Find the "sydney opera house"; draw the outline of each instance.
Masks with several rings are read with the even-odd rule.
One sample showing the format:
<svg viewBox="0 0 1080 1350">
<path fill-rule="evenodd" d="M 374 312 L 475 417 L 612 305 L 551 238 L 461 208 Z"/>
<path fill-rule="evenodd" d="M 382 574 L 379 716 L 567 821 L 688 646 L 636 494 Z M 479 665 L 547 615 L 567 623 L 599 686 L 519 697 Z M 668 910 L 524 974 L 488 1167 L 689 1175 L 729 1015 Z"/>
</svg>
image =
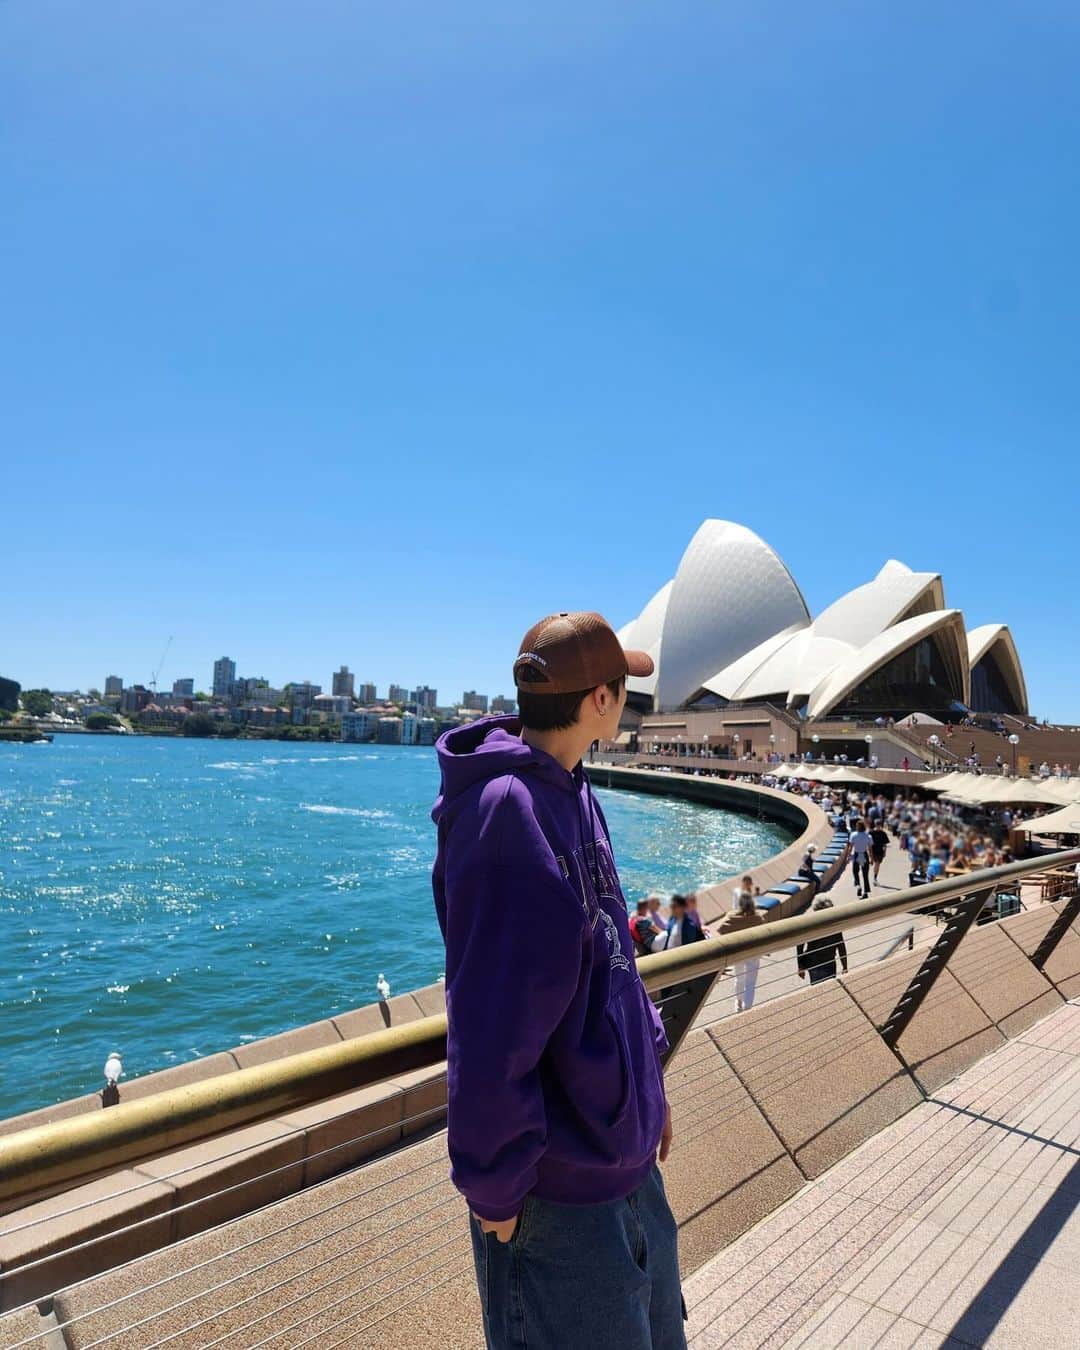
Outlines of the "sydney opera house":
<svg viewBox="0 0 1080 1350">
<path fill-rule="evenodd" d="M 1023 670 L 1009 627 L 995 622 L 968 629 L 962 611 L 947 606 L 942 576 L 889 560 L 873 578 L 846 593 L 813 618 L 795 578 L 775 551 L 752 530 L 730 521 L 706 520 L 691 539 L 675 574 L 618 634 L 625 645 L 650 651 L 656 666 L 652 677 L 630 681 L 630 706 L 652 723 L 657 714 L 729 711 L 767 704 L 795 726 L 832 720 L 902 719 L 914 712 L 942 722 L 959 721 L 971 713 L 1024 717 L 1029 710 Z"/>
</svg>

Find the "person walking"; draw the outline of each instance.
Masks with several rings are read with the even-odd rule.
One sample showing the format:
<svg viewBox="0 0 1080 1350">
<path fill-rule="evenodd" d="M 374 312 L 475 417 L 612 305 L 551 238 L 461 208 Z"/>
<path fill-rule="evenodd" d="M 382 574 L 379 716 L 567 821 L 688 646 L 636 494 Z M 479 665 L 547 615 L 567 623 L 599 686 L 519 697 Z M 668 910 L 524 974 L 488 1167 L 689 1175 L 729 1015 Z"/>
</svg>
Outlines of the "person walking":
<svg viewBox="0 0 1080 1350">
<path fill-rule="evenodd" d="M 884 826 L 884 819 L 878 819 L 870 830 L 872 875 L 873 885 L 878 886 L 879 873 L 889 844 L 889 836 Z"/>
<path fill-rule="evenodd" d="M 748 1011 L 753 1006 L 761 958 L 753 957 L 734 962 L 736 1012 Z M 718 937 L 730 932 L 738 932 L 762 926 L 766 921 L 765 915 L 758 912 L 752 895 L 743 892 L 740 896 L 737 909 L 724 916 L 717 928 Z"/>
<path fill-rule="evenodd" d="M 870 888 L 869 871 L 872 842 L 871 836 L 865 829 L 863 820 L 859 818 L 854 821 L 854 830 L 849 839 L 849 847 L 852 859 L 853 873 L 858 898 L 868 897 Z"/>
<path fill-rule="evenodd" d="M 446 732 L 436 743 L 442 783 L 432 813 L 439 837 L 432 881 L 436 912 L 446 945 L 448 1140 L 452 1180 L 466 1200 L 487 1350 L 592 1350 L 607 1344 L 626 1350 L 685 1350 L 676 1227 L 657 1163 L 667 1159 L 673 1138 L 660 1057 L 668 1047 L 660 1018 L 637 973 L 627 916 L 606 822 L 580 761 L 593 740 L 613 738 L 626 702 L 626 677 L 650 675 L 654 663 L 644 652 L 624 651 L 611 627 L 596 613 L 549 615 L 528 630 L 513 666 L 520 717 L 488 717 Z"/>
<path fill-rule="evenodd" d="M 837 959 L 841 962 L 843 972 L 847 974 L 848 968 L 846 945 L 841 931 L 812 939 L 797 946 L 797 967 L 800 978 L 805 978 L 809 974 L 810 983 L 815 984 L 824 980 L 837 977 Z M 822 911 L 833 908 L 833 902 L 828 897 L 822 896 L 814 901 L 812 911 Z"/>
</svg>

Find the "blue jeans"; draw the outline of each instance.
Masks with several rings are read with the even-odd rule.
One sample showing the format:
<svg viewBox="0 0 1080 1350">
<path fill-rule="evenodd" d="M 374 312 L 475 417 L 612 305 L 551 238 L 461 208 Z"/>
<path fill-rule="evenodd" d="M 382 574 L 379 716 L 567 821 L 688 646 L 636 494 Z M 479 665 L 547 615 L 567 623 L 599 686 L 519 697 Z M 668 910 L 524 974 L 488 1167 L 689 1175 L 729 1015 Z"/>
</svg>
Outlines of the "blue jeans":
<svg viewBox="0 0 1080 1350">
<path fill-rule="evenodd" d="M 506 1244 L 483 1232 L 470 1214 L 472 1242 L 487 1350 L 597 1350 L 609 1346 L 624 1350 L 686 1350 L 677 1248 L 677 1227 L 666 1198 L 659 1168 L 655 1164 L 646 1180 L 624 1200 L 583 1206 L 563 1205 L 527 1196 L 512 1239 Z"/>
</svg>

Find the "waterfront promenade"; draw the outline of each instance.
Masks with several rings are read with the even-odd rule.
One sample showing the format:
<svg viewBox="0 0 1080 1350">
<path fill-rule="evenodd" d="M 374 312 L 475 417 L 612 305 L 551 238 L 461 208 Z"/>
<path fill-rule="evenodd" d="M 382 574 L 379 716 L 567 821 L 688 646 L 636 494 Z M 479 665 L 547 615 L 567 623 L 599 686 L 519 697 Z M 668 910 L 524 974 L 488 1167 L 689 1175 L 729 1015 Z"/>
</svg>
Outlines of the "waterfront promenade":
<svg viewBox="0 0 1080 1350">
<path fill-rule="evenodd" d="M 993 1101 L 949 1096 L 1008 1049 L 1027 1056 L 1047 1018 L 1076 1012 L 1065 1000 L 1080 996 L 1080 936 L 1074 913 L 1031 897 L 1032 911 L 970 932 L 910 1028 L 888 1050 L 882 1027 L 926 955 L 925 941 L 946 931 L 910 910 L 925 894 L 904 892 L 905 859 L 890 850 L 876 900 L 845 915 L 854 898 L 849 872 L 833 878 L 834 914 L 790 920 L 788 942 L 819 921 L 847 929 L 851 976 L 810 988 L 796 977 L 793 949 L 780 946 L 762 959 L 761 1007 L 735 1018 L 731 977 L 721 976 L 666 1074 L 677 1139 L 664 1175 L 678 1223 L 694 1345 L 830 1345 L 835 1326 L 813 1339 L 836 1293 L 937 1335 L 945 1345 L 932 1314 L 871 1300 L 865 1291 L 838 1288 L 867 1252 L 885 1257 L 900 1229 L 874 1226 L 884 1210 L 909 1220 L 921 1212 L 914 1199 L 958 1177 L 970 1157 L 933 1123 L 942 1109 L 1043 1140 L 1055 1138 L 1045 1120 L 995 1118 Z M 479 1346 L 478 1315 L 461 1200 L 447 1179 L 443 1115 L 445 1072 L 435 1054 L 426 1068 L 389 1067 L 394 1076 L 310 1104 L 147 1161 L 9 1214 L 11 1243 L 0 1251 L 0 1272 L 12 1313 L 0 1318 L 0 1346 L 111 1347 L 123 1350 L 328 1346 Z M 642 969 L 666 1016 L 694 991 L 675 972 L 721 968 L 727 940 L 645 959 Z M 1080 1052 L 1053 1046 L 1044 1079 L 1009 1078 L 1008 1091 L 1032 1106 L 1058 1070 Z M 1060 917 L 1064 936 L 1044 971 L 1034 960 L 1034 949 Z M 77 1214 L 86 1258 L 62 1254 Z M 936 1180 L 929 1164 L 947 1154 L 957 1167 Z M 925 892 L 959 898 L 966 882 L 954 881 Z M 892 1200 L 856 1189 L 873 1176 Z M 338 1168 L 386 1147 L 394 1148 L 346 1172 Z M 846 1344 L 889 1346 L 856 1331 Z M 809 834 L 829 828 L 807 807 Z M 727 905 L 726 889 L 715 887 L 709 903 Z M 1060 855 L 1071 877 L 1077 854 Z M 789 859 L 764 870 L 787 875 Z M 908 932 L 922 950 L 905 951 Z"/>
<path fill-rule="evenodd" d="M 1044 1350 L 1075 1350 L 1080 1334 L 1080 1287 L 1075 1279 L 1080 1252 L 1080 1005 L 1074 1000 L 956 1078 L 802 1190 L 793 1199 L 693 1274 L 685 1284 L 691 1350 L 759 1350 L 765 1346 L 792 1350 L 960 1350 L 964 1347 L 1040 1347 Z"/>
</svg>

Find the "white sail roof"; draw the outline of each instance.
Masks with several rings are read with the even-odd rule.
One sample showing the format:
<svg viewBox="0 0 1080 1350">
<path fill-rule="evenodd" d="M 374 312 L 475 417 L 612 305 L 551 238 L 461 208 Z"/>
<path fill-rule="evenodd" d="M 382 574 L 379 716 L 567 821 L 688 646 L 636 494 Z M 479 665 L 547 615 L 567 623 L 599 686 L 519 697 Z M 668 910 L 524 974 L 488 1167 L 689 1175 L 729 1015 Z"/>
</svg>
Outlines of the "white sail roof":
<svg viewBox="0 0 1080 1350">
<path fill-rule="evenodd" d="M 971 691 L 970 670 L 981 660 L 992 658 L 1021 709 L 1028 707 L 1023 675 L 1013 638 L 1005 625 L 985 625 L 965 635 L 958 611 L 946 609 L 941 575 L 916 571 L 891 558 L 871 580 L 847 592 L 811 621 L 802 593 L 779 556 L 752 531 L 734 522 L 709 519 L 702 524 L 687 547 L 674 578 L 659 589 L 639 615 L 618 632 L 624 645 L 649 651 L 656 668 L 652 677 L 628 681 L 630 690 L 651 695 L 657 710 L 679 709 L 703 690 L 731 703 L 777 699 L 821 717 L 874 670 L 925 636 L 938 634 L 957 690 L 967 702 Z"/>
<path fill-rule="evenodd" d="M 996 662 L 1019 710 L 1026 711 L 1028 707 L 1026 684 L 1016 645 L 1008 626 L 1000 624 L 986 624 L 969 631 L 967 635 L 969 665 L 973 671 L 980 661 L 989 656 Z"/>
<path fill-rule="evenodd" d="M 914 616 L 890 627 L 845 659 L 820 681 L 810 694 L 806 715 L 811 719 L 824 716 L 847 694 L 890 660 L 926 636 L 939 635 L 944 649 L 955 664 L 959 696 L 966 702 L 969 689 L 967 653 L 962 617 L 959 610 L 945 610 Z"/>
<path fill-rule="evenodd" d="M 665 616 L 656 697 L 660 709 L 679 707 L 701 689 L 709 678 L 781 630 L 809 623 L 809 614 L 801 592 L 778 555 L 751 530 L 729 521 L 706 520 L 692 538 L 676 573 Z"/>
</svg>

